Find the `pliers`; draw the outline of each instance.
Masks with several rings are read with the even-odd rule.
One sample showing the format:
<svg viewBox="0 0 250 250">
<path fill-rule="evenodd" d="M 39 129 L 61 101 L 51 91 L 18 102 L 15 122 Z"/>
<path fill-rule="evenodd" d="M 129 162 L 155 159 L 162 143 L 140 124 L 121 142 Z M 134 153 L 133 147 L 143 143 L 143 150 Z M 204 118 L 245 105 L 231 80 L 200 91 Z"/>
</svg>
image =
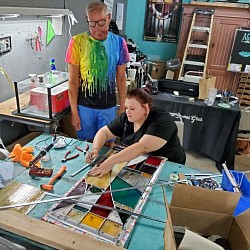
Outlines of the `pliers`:
<svg viewBox="0 0 250 250">
<path fill-rule="evenodd" d="M 77 146 L 75 146 L 76 149 L 84 153 L 85 156 L 87 154 L 89 149 L 89 145 L 87 143 L 86 146 L 85 150 L 81 148 L 80 148 Z"/>
<path fill-rule="evenodd" d="M 69 151 L 67 151 L 64 157 L 64 160 L 63 158 L 61 162 L 63 163 L 69 160 L 71 160 L 76 158 L 80 155 L 78 154 L 76 154 L 70 157 L 67 156 L 71 153 L 70 149 Z"/>
</svg>

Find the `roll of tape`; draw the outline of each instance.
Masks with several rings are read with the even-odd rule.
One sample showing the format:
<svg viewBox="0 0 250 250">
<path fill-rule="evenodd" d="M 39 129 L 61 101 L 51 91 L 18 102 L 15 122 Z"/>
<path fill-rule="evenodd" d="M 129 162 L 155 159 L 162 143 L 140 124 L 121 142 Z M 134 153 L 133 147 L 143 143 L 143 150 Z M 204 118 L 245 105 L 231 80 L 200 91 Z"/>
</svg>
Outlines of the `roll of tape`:
<svg viewBox="0 0 250 250">
<path fill-rule="evenodd" d="M 171 173 L 170 176 L 170 180 L 174 182 L 179 180 L 179 178 L 178 174 L 174 173 Z"/>
</svg>

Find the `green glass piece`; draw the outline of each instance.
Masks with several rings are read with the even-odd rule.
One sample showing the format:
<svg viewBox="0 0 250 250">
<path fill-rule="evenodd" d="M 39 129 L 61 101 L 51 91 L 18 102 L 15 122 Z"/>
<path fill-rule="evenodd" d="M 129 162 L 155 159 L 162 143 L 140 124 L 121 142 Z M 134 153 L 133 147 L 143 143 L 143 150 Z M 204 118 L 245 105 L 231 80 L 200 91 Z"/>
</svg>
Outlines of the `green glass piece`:
<svg viewBox="0 0 250 250">
<path fill-rule="evenodd" d="M 132 190 L 127 190 L 119 192 L 113 192 L 112 194 L 114 201 L 129 207 L 134 208 L 138 202 L 141 196 L 141 192 L 139 190 L 135 189 L 130 189 Z M 120 178 L 118 177 L 116 177 L 114 181 L 111 184 L 111 191 L 113 191 L 119 189 L 129 188 L 132 186 Z"/>
</svg>

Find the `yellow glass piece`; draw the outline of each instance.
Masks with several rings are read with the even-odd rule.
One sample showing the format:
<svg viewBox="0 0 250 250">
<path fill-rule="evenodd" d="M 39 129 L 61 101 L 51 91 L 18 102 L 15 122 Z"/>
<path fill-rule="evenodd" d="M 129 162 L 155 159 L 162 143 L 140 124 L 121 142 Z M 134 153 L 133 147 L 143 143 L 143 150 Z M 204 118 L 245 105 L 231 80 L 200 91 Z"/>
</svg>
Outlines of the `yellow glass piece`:
<svg viewBox="0 0 250 250">
<path fill-rule="evenodd" d="M 143 171 L 141 174 L 143 177 L 151 179 L 152 177 L 153 176 L 147 173 L 143 173 Z"/>
<path fill-rule="evenodd" d="M 93 185 L 100 188 L 105 189 L 106 189 L 115 178 L 122 169 L 125 166 L 126 162 L 118 164 L 115 164 L 111 172 L 108 173 L 101 178 L 93 176 L 87 176 L 86 179 L 86 183 L 90 185 Z"/>
<path fill-rule="evenodd" d="M 81 222 L 81 223 L 97 229 L 99 229 L 104 220 L 104 218 L 95 214 L 91 213 L 88 213 L 83 219 Z"/>
<path fill-rule="evenodd" d="M 107 174 L 100 178 L 95 176 L 87 176 L 86 181 L 87 184 L 96 186 L 96 187 L 105 189 L 109 186 L 110 180 L 109 182 L 110 178 L 110 173 Z"/>
<path fill-rule="evenodd" d="M 119 224 L 109 220 L 106 220 L 103 224 L 100 230 L 104 233 L 105 233 L 114 237 L 118 237 L 119 234 L 122 230 L 122 225 Z"/>
</svg>

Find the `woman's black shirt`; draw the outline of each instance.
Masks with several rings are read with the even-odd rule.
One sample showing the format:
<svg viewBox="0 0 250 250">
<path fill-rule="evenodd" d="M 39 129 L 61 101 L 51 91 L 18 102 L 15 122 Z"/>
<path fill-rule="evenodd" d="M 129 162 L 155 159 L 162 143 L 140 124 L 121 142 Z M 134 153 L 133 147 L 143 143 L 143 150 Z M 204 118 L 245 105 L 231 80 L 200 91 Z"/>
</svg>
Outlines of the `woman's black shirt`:
<svg viewBox="0 0 250 250">
<path fill-rule="evenodd" d="M 128 121 L 127 116 L 125 112 L 118 117 L 108 125 L 109 130 L 116 136 L 120 138 L 121 143 L 128 146 L 133 144 L 137 142 L 146 134 L 156 136 L 163 139 L 168 142 L 161 148 L 157 150 L 149 153 L 152 155 L 158 156 L 162 156 L 166 157 L 170 161 L 178 163 L 185 164 L 186 156 L 184 151 L 180 144 L 179 139 L 177 135 L 178 130 L 176 125 L 173 119 L 168 112 L 156 108 L 152 108 L 147 118 L 143 124 L 138 131 L 134 132 L 134 124 Z"/>
</svg>

